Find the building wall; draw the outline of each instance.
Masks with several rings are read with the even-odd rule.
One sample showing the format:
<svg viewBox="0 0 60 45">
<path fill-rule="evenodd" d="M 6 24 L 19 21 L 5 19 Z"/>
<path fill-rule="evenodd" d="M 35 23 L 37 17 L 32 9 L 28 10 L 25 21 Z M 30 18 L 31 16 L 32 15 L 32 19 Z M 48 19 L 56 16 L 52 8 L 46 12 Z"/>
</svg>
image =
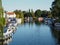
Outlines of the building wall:
<svg viewBox="0 0 60 45">
<path fill-rule="evenodd" d="M 18 18 L 20 19 L 17 18 L 17 22 L 19 24 L 21 24 L 22 20 L 22 18 Z"/>
</svg>

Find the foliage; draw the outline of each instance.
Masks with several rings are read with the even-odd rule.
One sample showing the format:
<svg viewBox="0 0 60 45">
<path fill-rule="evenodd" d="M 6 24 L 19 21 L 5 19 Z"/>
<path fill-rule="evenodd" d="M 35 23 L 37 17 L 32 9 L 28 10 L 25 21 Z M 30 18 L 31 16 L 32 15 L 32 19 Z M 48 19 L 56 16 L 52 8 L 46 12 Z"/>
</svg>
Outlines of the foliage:
<svg viewBox="0 0 60 45">
<path fill-rule="evenodd" d="M 16 10 L 14 11 L 15 13 L 17 18 L 21 18 L 24 17 L 23 14 L 24 13 L 20 10 Z"/>
<path fill-rule="evenodd" d="M 3 28 L 5 24 L 5 19 L 3 17 L 3 9 L 2 4 L 2 0 L 0 0 L 0 40 L 3 36 Z"/>
<path fill-rule="evenodd" d="M 0 18 L 0 37 L 3 37 L 3 29 L 5 28 L 3 28 L 5 24 L 5 20 L 2 16 L 2 18 Z"/>
<path fill-rule="evenodd" d="M 28 12 L 24 14 L 24 17 L 32 17 L 32 14 L 29 12 Z"/>
<path fill-rule="evenodd" d="M 47 11 L 47 15 L 50 19 L 51 18 L 53 17 L 50 11 Z"/>
<path fill-rule="evenodd" d="M 35 11 L 35 17 L 37 17 L 37 18 L 41 16 L 41 10 L 39 9 Z"/>
<path fill-rule="evenodd" d="M 31 13 L 33 18 L 35 17 L 33 9 L 31 9 Z"/>
<path fill-rule="evenodd" d="M 18 10 L 14 10 L 15 13 L 17 18 L 21 18 L 28 17 L 33 17 L 33 19 L 35 19 L 39 17 L 52 17 L 51 12 L 49 11 L 44 10 L 42 11 L 39 9 L 37 9 L 34 13 L 33 9 L 30 10 L 29 8 L 29 11 L 24 11 Z"/>
<path fill-rule="evenodd" d="M 50 8 L 52 13 L 53 17 L 60 17 L 60 0 L 54 0 L 54 2 L 52 4 L 52 8 Z"/>
<path fill-rule="evenodd" d="M 46 10 L 43 10 L 41 16 L 42 17 L 47 17 L 48 15 Z"/>
<path fill-rule="evenodd" d="M 5 24 L 5 18 L 1 17 L 3 18 L 0 18 L 0 25 L 4 26 Z"/>
</svg>

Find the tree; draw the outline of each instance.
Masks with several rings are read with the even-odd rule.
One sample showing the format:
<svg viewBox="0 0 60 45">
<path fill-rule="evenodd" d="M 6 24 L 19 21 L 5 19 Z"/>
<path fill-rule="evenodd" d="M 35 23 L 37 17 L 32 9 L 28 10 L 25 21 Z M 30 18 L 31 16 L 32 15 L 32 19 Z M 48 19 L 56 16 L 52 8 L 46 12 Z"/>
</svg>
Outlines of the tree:
<svg viewBox="0 0 60 45">
<path fill-rule="evenodd" d="M 49 12 L 48 10 L 47 15 L 47 17 L 52 18 L 53 17 L 50 10 Z"/>
<path fill-rule="evenodd" d="M 22 14 L 21 16 L 22 12 L 21 10 L 18 10 L 19 18 L 22 18 Z"/>
<path fill-rule="evenodd" d="M 18 14 L 18 10 L 14 10 L 15 14 L 17 15 Z"/>
<path fill-rule="evenodd" d="M 28 12 L 24 14 L 24 17 L 32 17 L 32 14 L 29 12 Z"/>
<path fill-rule="evenodd" d="M 46 10 L 43 10 L 41 16 L 42 17 L 47 17 L 48 15 Z"/>
<path fill-rule="evenodd" d="M 3 9 L 2 4 L 2 0 L 0 0 L 0 18 L 3 17 Z"/>
<path fill-rule="evenodd" d="M 14 10 L 14 14 L 15 13 L 17 18 L 19 18 L 19 14 L 18 10 Z"/>
<path fill-rule="evenodd" d="M 37 18 L 41 16 L 41 10 L 39 9 L 35 11 L 35 17 L 37 17 Z"/>
<path fill-rule="evenodd" d="M 31 9 L 31 13 L 33 18 L 35 17 L 33 9 Z"/>
<path fill-rule="evenodd" d="M 54 2 L 52 2 L 52 8 L 50 8 L 51 10 L 51 14 L 52 12 L 53 17 L 60 17 L 60 0 L 54 0 Z"/>
<path fill-rule="evenodd" d="M 23 14 L 27 13 L 25 12 L 27 11 L 22 11 Z"/>
<path fill-rule="evenodd" d="M 15 13 L 17 18 L 22 18 L 22 11 L 20 10 L 16 10 L 14 11 Z"/>
</svg>

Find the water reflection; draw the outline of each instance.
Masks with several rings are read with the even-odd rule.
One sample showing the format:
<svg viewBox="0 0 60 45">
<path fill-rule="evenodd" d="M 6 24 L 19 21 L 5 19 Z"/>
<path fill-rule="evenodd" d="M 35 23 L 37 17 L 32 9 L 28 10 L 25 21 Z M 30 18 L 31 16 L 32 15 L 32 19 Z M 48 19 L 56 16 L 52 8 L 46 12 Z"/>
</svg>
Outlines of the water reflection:
<svg viewBox="0 0 60 45">
<path fill-rule="evenodd" d="M 35 21 L 36 26 L 37 25 L 40 25 L 42 23 L 38 21 Z"/>
<path fill-rule="evenodd" d="M 58 30 L 52 30 L 52 33 L 53 35 L 56 40 L 56 45 L 60 45 L 60 31 Z"/>
<path fill-rule="evenodd" d="M 10 45 L 8 44 L 12 41 L 12 37 L 8 37 L 10 38 L 4 39 L 5 40 L 0 39 L 0 45 Z"/>
<path fill-rule="evenodd" d="M 5 45 L 9 45 L 10 42 L 12 42 L 12 37 L 8 37 L 10 38 L 4 40 L 3 44 Z"/>
<path fill-rule="evenodd" d="M 53 33 L 52 30 L 51 30 L 49 25 L 46 25 L 41 23 L 39 24 L 35 22 L 36 23 L 26 23 L 22 25 L 20 25 L 19 24 L 18 29 L 14 36 L 12 44 L 11 42 L 10 45 L 55 45 L 56 43 L 56 41 L 52 34 Z M 16 41 L 16 39 L 17 39 L 17 40 Z"/>
<path fill-rule="evenodd" d="M 43 23 L 36 21 L 34 23 L 30 22 L 29 23 L 25 22 L 25 23 L 21 25 L 22 24 L 19 25 L 17 31 L 13 36 L 13 38 L 12 37 L 12 36 L 7 39 L 3 40 L 5 41 L 1 40 L 0 41 L 0 45 L 58 45 L 59 44 L 60 45 L 60 31 L 58 30 L 50 29 L 54 26 L 50 25 L 47 25 Z M 13 43 L 12 40 L 12 38 L 13 39 Z"/>
</svg>

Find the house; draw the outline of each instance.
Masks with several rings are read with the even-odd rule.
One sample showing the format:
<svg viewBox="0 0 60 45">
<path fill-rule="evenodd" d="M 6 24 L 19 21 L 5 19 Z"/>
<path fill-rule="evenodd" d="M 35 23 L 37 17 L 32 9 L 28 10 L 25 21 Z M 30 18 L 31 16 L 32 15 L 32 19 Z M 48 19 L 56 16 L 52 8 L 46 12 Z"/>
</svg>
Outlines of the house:
<svg viewBox="0 0 60 45">
<path fill-rule="evenodd" d="M 4 17 L 6 21 L 6 23 L 11 22 L 11 20 L 16 19 L 16 14 L 13 12 L 5 12 L 4 15 Z"/>
<path fill-rule="evenodd" d="M 40 22 L 42 22 L 44 20 L 43 17 L 39 17 L 38 20 Z"/>
<path fill-rule="evenodd" d="M 5 20 L 7 18 L 16 18 L 16 14 L 13 12 L 5 12 L 4 15 Z"/>
<path fill-rule="evenodd" d="M 8 12 L 6 14 L 8 19 L 9 18 L 15 18 L 16 16 L 17 15 L 13 12 Z"/>
</svg>

